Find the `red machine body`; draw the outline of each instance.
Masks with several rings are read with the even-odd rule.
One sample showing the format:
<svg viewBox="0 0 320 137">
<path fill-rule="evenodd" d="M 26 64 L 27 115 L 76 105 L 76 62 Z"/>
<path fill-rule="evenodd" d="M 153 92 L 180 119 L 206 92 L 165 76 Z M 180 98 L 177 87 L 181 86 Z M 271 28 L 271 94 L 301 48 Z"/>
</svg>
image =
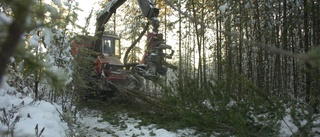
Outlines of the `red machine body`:
<svg viewBox="0 0 320 137">
<path fill-rule="evenodd" d="M 94 70 L 98 77 L 105 79 L 107 83 L 113 83 L 117 84 L 121 83 L 125 83 L 127 78 L 123 63 L 120 60 L 121 56 L 120 51 L 120 39 L 117 35 L 113 34 L 104 34 L 102 38 L 102 43 L 100 51 L 101 54 L 93 61 L 94 66 Z M 79 55 L 79 51 L 83 48 L 93 48 L 92 42 L 93 38 L 89 36 L 79 36 L 79 38 L 71 43 L 71 50 L 72 54 L 75 58 L 77 61 L 77 56 Z M 86 39 L 86 41 L 83 40 Z"/>
</svg>

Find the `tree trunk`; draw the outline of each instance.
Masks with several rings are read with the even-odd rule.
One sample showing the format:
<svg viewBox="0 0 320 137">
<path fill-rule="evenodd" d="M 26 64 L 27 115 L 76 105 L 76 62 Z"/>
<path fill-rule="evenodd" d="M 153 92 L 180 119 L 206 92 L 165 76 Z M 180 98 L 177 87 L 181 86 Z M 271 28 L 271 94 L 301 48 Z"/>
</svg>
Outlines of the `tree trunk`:
<svg viewBox="0 0 320 137">
<path fill-rule="evenodd" d="M 283 15 L 282 34 L 282 38 L 283 48 L 284 50 L 288 50 L 287 33 L 288 28 L 287 17 L 287 0 L 283 0 Z M 283 84 L 282 86 L 286 87 L 290 87 L 289 83 L 288 82 L 290 78 L 290 74 L 289 73 L 290 71 L 288 67 L 288 58 L 287 56 L 283 56 L 283 64 L 284 68 L 282 70 L 283 80 Z M 290 88 L 282 88 L 282 90 L 283 94 L 287 94 L 291 92 Z"/>
<path fill-rule="evenodd" d="M 202 72 L 203 74 L 202 67 L 202 58 L 201 53 L 202 55 L 201 49 L 202 51 L 201 44 L 201 39 L 200 41 L 201 33 L 200 35 L 198 26 L 199 24 L 196 22 L 194 22 L 194 26 L 196 35 L 197 46 L 198 50 L 198 66 L 197 81 L 200 82 L 200 86 L 201 85 L 203 80 L 202 79 L 203 75 Z M 196 1 L 192 0 L 192 4 L 193 16 L 195 18 L 197 18 L 197 14 L 195 2 Z"/>
<path fill-rule="evenodd" d="M 219 8 L 219 4 L 217 0 L 215 4 L 216 10 L 215 9 L 216 23 L 216 41 L 217 45 L 216 43 L 217 55 L 217 64 L 216 62 L 217 66 L 217 80 L 221 80 L 222 76 L 222 66 L 221 57 L 222 59 L 221 50 L 221 41 L 220 36 L 221 38 L 221 32 L 218 30 L 221 30 L 221 16 L 220 18 L 218 14 Z"/>
<path fill-rule="evenodd" d="M 204 11 L 205 7 L 203 6 L 207 3 L 206 2 L 205 0 L 202 1 L 201 14 L 201 22 L 202 22 L 201 26 L 201 30 L 202 46 L 202 60 L 203 64 L 202 62 L 203 68 L 202 66 L 203 70 L 203 79 L 201 80 L 203 84 L 205 84 L 207 80 L 207 76 L 206 78 L 207 74 L 206 69 L 207 68 L 206 63 L 206 58 L 205 43 L 205 25 L 204 27 L 205 21 L 205 16 Z"/>
<path fill-rule="evenodd" d="M 304 0 L 303 2 L 304 6 L 304 33 L 305 31 L 304 36 L 304 44 L 305 52 L 308 52 L 309 50 L 309 35 L 308 18 L 308 0 Z M 311 63 L 310 65 L 307 61 L 305 64 L 306 68 L 305 74 L 306 86 L 305 93 L 306 91 L 306 97 L 305 99 L 307 103 L 310 103 L 310 98 L 311 82 L 311 72 L 310 74 L 311 68 Z"/>
<path fill-rule="evenodd" d="M 179 86 L 183 87 L 182 78 L 182 74 L 183 76 L 182 71 L 182 47 L 181 49 L 182 43 L 182 31 L 181 27 L 182 19 L 180 11 L 179 14 L 179 67 L 178 71 L 179 75 L 178 73 L 179 79 Z M 181 9 L 181 0 L 179 0 L 179 12 Z"/>
<path fill-rule="evenodd" d="M 257 66 L 257 75 L 256 73 L 257 85 L 258 87 L 263 90 L 264 88 L 264 83 L 263 85 L 264 77 L 264 70 L 263 53 L 263 49 L 259 48 L 261 49 L 258 49 L 258 53 Z M 255 0 L 254 3 L 256 9 L 255 10 L 255 21 L 256 23 L 254 24 L 255 34 L 256 41 L 261 42 L 262 42 L 261 35 L 261 30 L 260 17 L 260 13 L 258 0 Z"/>
<path fill-rule="evenodd" d="M 242 11 L 243 10 L 242 7 L 242 2 L 240 0 L 238 1 L 239 9 L 239 21 L 240 23 L 238 27 L 239 29 L 239 42 L 238 46 L 239 44 L 238 48 L 239 46 L 238 51 L 238 73 L 240 76 L 243 72 L 242 71 L 242 59 L 243 61 L 242 56 L 243 56 L 242 53 L 243 52 L 242 49 L 243 44 L 242 41 L 243 37 L 243 33 L 242 29 L 243 31 L 242 20 L 243 16 L 241 15 L 243 14 Z M 242 91 L 242 84 L 241 82 L 237 82 L 239 83 L 238 86 L 238 90 L 239 94 L 243 94 Z M 240 81 L 240 78 L 237 79 Z"/>
</svg>

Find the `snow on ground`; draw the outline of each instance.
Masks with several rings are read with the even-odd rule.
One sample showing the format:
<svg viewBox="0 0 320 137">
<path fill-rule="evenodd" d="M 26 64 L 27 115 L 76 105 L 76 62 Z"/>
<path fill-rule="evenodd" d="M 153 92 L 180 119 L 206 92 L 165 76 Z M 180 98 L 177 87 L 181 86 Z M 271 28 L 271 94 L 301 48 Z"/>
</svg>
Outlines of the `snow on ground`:
<svg viewBox="0 0 320 137">
<path fill-rule="evenodd" d="M 293 136 L 299 132 L 299 127 L 293 123 L 295 122 L 290 114 L 291 109 L 287 108 L 286 110 L 286 114 L 284 118 L 280 121 L 280 131 L 279 137 L 289 137 Z M 319 135 L 320 131 L 320 127 L 315 126 L 314 128 L 313 126 L 311 133 L 316 133 L 315 137 L 320 137 Z M 312 123 L 315 125 L 320 125 L 320 121 L 319 116 L 315 115 L 313 116 L 315 117 L 319 117 Z M 305 126 L 307 124 L 307 120 L 306 119 L 302 119 L 299 121 L 301 126 Z M 299 111 L 301 111 L 300 109 Z M 307 113 L 306 111 L 305 113 Z"/>
<path fill-rule="evenodd" d="M 0 86 L 0 137 L 5 136 L 13 129 L 13 137 L 34 137 L 36 134 L 35 128 L 37 124 L 39 133 L 44 127 L 44 131 L 41 137 L 66 137 L 69 132 L 69 129 L 66 122 L 61 119 L 60 113 L 62 113 L 62 109 L 59 105 L 41 100 L 35 100 L 31 97 L 25 94 L 26 92 L 26 88 L 24 88 L 20 91 L 13 87 L 11 87 L 4 81 Z M 140 126 L 139 124 L 142 120 L 131 118 L 125 113 L 121 113 L 117 114 L 118 120 L 119 120 L 118 124 L 113 124 L 102 119 L 102 114 L 99 110 L 82 109 L 77 115 L 77 119 L 80 124 L 80 130 L 76 132 L 76 136 L 103 137 L 108 136 L 130 137 L 134 136 L 145 137 L 153 136 L 158 137 L 171 137 L 194 136 L 202 136 L 196 134 L 196 131 L 192 129 L 184 129 L 174 132 L 159 128 L 153 124 L 145 126 Z M 295 134 L 299 129 L 294 123 L 288 109 L 287 114 L 281 122 L 280 137 L 286 137 Z M 312 132 L 320 133 L 320 128 L 312 128 Z M 313 123 L 316 125 L 320 124 L 320 120 L 318 119 Z M 302 120 L 301 125 L 305 124 L 307 120 Z M 6 80 L 6 76 L 1 79 Z"/>
<path fill-rule="evenodd" d="M 10 87 L 5 81 L 0 87 L 0 122 L 0 136 L 4 136 L 13 131 L 13 137 L 35 137 L 36 135 L 35 127 L 38 125 L 38 135 L 44 127 L 44 130 L 41 137 L 65 137 L 68 129 L 67 123 L 63 122 L 60 117 L 59 111 L 61 112 L 62 109 L 59 105 L 50 103 L 45 101 L 37 101 L 28 96 L 22 96 L 23 91 L 17 91 L 14 87 Z M 10 92 L 10 94 L 7 93 Z"/>
<path fill-rule="evenodd" d="M 194 135 L 196 131 L 192 129 L 187 129 L 179 130 L 176 132 L 172 132 L 164 129 L 158 128 L 153 124 L 146 126 L 139 126 L 140 120 L 135 119 L 128 117 L 128 115 L 124 113 L 123 114 L 119 114 L 119 125 L 113 125 L 108 122 L 104 121 L 101 117 L 101 113 L 97 111 L 89 110 L 83 110 L 85 111 L 80 114 L 84 116 L 80 116 L 79 120 L 81 124 L 82 130 L 82 132 L 87 134 L 87 136 L 94 136 L 98 137 L 98 136 L 102 137 L 106 136 L 133 137 L 131 136 L 146 137 L 154 136 L 157 137 L 172 137 L 193 136 L 197 136 L 195 135 Z"/>
<path fill-rule="evenodd" d="M 281 121 L 280 134 L 281 137 L 291 136 L 292 134 L 297 132 L 298 130 L 298 128 L 295 124 L 294 126 L 292 118 L 288 113 L 283 119 L 283 121 Z"/>
<path fill-rule="evenodd" d="M 31 97 L 25 94 L 26 90 L 19 91 L 15 88 L 10 86 L 4 81 L 0 87 L 0 118 L 2 119 L 0 123 L 0 137 L 5 136 L 13 130 L 13 137 L 36 137 L 36 132 L 35 128 L 38 124 L 38 135 L 43 128 L 45 129 L 40 137 L 66 137 L 69 132 L 68 124 L 62 120 L 60 114 L 62 110 L 61 106 L 51 103 L 45 101 L 35 100 Z M 76 136 L 103 137 L 108 136 L 133 137 L 131 136 L 147 137 L 151 136 L 160 137 L 170 137 L 193 136 L 197 136 L 194 135 L 196 131 L 192 129 L 185 129 L 174 132 L 168 131 L 164 129 L 158 128 L 153 124 L 146 126 L 139 126 L 140 120 L 130 118 L 125 112 L 118 115 L 120 125 L 114 125 L 102 119 L 100 111 L 84 109 L 78 113 L 78 120 L 80 123 L 80 131 L 75 132 Z M 8 121 L 4 123 L 3 119 L 8 119 Z"/>
</svg>

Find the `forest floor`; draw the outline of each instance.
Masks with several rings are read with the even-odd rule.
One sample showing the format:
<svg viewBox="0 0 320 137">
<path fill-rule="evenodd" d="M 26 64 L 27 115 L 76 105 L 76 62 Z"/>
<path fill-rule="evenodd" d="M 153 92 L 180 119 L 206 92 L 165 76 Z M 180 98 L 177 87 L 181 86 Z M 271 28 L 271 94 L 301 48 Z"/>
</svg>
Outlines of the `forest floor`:
<svg viewBox="0 0 320 137">
<path fill-rule="evenodd" d="M 160 114 L 152 112 L 149 107 L 139 105 L 139 104 L 130 103 L 129 102 L 116 104 L 118 103 L 107 104 L 106 102 L 96 101 L 89 101 L 87 102 L 83 102 L 80 106 L 78 114 L 78 119 L 80 130 L 78 137 L 86 137 L 90 136 L 101 137 L 107 136 L 114 137 L 148 137 L 152 136 L 159 137 L 175 137 L 194 136 L 192 137 L 207 136 L 214 137 L 218 133 L 202 133 L 190 127 L 186 127 L 181 121 L 177 120 L 172 115 Z M 279 136 L 284 137 L 291 136 L 295 134 L 300 130 L 293 122 L 293 120 L 289 114 L 281 121 L 280 133 Z M 318 128 L 313 128 L 313 133 L 319 133 L 320 129 Z M 320 121 L 316 120 L 314 125 L 318 125 Z"/>
<path fill-rule="evenodd" d="M 194 136 L 201 136 L 201 134 L 197 133 L 196 130 L 189 128 L 180 129 L 172 128 L 171 122 L 168 121 L 168 125 L 162 124 L 158 125 L 156 120 L 155 120 L 158 116 L 153 117 L 152 113 L 146 113 L 140 110 L 142 109 L 131 104 L 107 104 L 103 102 L 97 101 L 90 101 L 81 105 L 83 105 L 78 114 L 78 118 L 79 122 L 80 132 L 78 136 L 93 136 L 100 137 L 108 136 L 117 137 L 148 137 L 152 136 L 159 137 L 171 137 Z"/>
</svg>

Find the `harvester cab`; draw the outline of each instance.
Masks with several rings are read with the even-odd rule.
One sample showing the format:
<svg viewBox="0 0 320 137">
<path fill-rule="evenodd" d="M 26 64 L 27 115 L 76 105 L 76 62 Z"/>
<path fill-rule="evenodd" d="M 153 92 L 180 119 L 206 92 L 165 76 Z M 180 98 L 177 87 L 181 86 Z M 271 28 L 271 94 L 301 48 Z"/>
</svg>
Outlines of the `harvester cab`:
<svg viewBox="0 0 320 137">
<path fill-rule="evenodd" d="M 120 44 L 120 40 L 119 36 L 113 33 L 104 33 L 101 38 L 101 45 L 99 50 L 97 51 L 101 53 L 101 55 L 97 57 L 94 63 L 95 65 L 95 69 L 96 73 L 100 76 L 102 75 L 108 82 L 116 83 L 120 82 L 121 83 L 126 80 L 126 76 L 123 69 L 123 64 L 120 59 L 121 58 L 121 54 L 120 49 L 121 48 Z"/>
<path fill-rule="evenodd" d="M 101 53 L 102 53 L 104 57 L 112 56 L 116 57 L 120 59 L 121 58 L 120 45 L 120 39 L 118 35 L 114 34 L 105 34 L 102 36 L 102 40 Z"/>
</svg>

